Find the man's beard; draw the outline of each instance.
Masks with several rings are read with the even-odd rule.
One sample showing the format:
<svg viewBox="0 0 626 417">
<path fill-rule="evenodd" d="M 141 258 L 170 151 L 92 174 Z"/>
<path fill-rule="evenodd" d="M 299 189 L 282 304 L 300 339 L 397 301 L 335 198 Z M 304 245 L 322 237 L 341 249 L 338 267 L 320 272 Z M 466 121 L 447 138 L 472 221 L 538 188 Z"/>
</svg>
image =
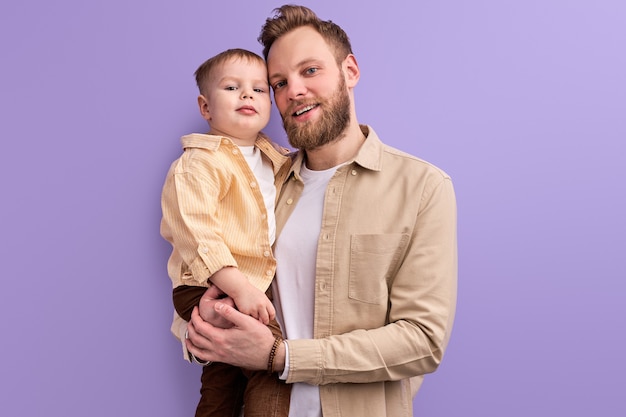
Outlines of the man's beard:
<svg viewBox="0 0 626 417">
<path fill-rule="evenodd" d="M 312 120 L 301 123 L 296 122 L 292 119 L 293 109 L 295 106 L 299 106 L 307 102 L 298 102 L 291 106 L 287 113 L 286 118 L 283 114 L 283 125 L 287 135 L 289 143 L 295 148 L 306 150 L 312 150 L 332 142 L 340 137 L 344 132 L 350 121 L 350 102 L 344 78 L 340 76 L 337 88 L 330 98 L 322 101 L 315 101 L 311 104 L 319 104 L 319 109 L 321 112 L 317 120 Z"/>
</svg>

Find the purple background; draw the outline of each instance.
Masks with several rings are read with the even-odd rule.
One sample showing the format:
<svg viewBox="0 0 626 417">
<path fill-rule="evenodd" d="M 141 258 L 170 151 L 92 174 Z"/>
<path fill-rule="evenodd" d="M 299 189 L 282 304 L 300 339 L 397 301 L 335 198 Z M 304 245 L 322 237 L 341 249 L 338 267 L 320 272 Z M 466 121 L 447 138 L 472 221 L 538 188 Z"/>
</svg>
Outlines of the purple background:
<svg viewBox="0 0 626 417">
<path fill-rule="evenodd" d="M 348 30 L 363 75 L 356 91 L 359 121 L 371 124 L 386 142 L 445 168 L 455 181 L 459 210 L 460 274 L 457 318 L 448 353 L 438 372 L 428 377 L 415 401 L 416 416 L 626 416 L 624 372 L 626 271 L 624 265 L 626 226 L 626 2 L 567 0 L 391 1 L 375 2 L 326 0 L 301 2 Z M 179 136 L 207 129 L 197 110 L 193 71 L 206 58 L 231 46 L 261 51 L 255 36 L 278 1 L 60 1 L 26 0 L 0 4 L 0 95 L 2 154 L 0 169 L 1 276 L 0 416 L 192 416 L 197 396 L 199 368 L 183 363 L 179 346 L 169 332 L 171 314 L 170 283 L 164 269 L 170 246 L 159 237 L 160 189 L 169 163 L 179 155 Z M 285 141 L 276 113 L 267 133 Z"/>
</svg>

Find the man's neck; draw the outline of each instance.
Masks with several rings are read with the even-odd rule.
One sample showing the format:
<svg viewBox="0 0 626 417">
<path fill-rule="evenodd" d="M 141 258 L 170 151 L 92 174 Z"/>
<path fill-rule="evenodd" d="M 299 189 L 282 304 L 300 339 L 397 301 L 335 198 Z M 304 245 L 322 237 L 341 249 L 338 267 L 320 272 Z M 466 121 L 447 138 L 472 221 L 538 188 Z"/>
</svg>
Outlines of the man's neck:
<svg viewBox="0 0 626 417">
<path fill-rule="evenodd" d="M 341 137 L 325 145 L 318 148 L 306 151 L 306 165 L 308 169 L 319 171 L 329 169 L 342 164 L 354 158 L 365 140 L 365 136 L 356 122 L 353 127 L 349 127 Z"/>
</svg>

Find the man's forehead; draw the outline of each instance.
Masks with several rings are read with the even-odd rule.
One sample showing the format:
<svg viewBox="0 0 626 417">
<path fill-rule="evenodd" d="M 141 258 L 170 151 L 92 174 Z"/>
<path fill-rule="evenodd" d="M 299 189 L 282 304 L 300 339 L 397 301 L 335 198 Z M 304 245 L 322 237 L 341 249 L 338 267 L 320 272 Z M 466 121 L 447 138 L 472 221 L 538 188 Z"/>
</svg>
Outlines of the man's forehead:
<svg viewBox="0 0 626 417">
<path fill-rule="evenodd" d="M 323 62 L 330 59 L 334 61 L 334 57 L 329 46 L 319 33 L 313 29 L 308 27 L 302 27 L 286 34 L 275 42 L 269 50 L 267 62 L 270 78 L 276 72 L 297 68 L 315 62 Z"/>
<path fill-rule="evenodd" d="M 279 73 L 286 72 L 290 70 L 296 70 L 313 65 L 324 65 L 324 60 L 314 56 L 305 56 L 304 58 L 298 61 L 294 61 L 290 63 L 286 63 L 282 64 L 277 62 L 274 63 L 274 65 L 268 63 L 268 73 L 270 78 L 275 75 Z"/>
</svg>

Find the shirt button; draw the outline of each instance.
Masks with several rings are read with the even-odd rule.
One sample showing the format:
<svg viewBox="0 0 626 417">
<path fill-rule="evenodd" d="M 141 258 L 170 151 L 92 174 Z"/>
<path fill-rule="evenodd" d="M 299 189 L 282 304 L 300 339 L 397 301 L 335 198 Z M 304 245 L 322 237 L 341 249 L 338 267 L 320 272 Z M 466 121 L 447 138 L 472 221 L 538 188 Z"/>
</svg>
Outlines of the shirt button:
<svg viewBox="0 0 626 417">
<path fill-rule="evenodd" d="M 262 214 L 261 217 L 261 219 L 265 220 L 267 217 L 267 215 L 266 214 Z"/>
<path fill-rule="evenodd" d="M 353 169 L 351 172 L 351 175 L 356 176 L 357 175 L 357 171 Z"/>
<path fill-rule="evenodd" d="M 223 140 L 225 144 L 230 144 L 230 141 L 227 139 L 225 139 Z"/>
<path fill-rule="evenodd" d="M 236 155 L 239 153 L 238 149 L 233 149 L 232 152 L 235 156 Z"/>
<path fill-rule="evenodd" d="M 266 273 L 267 276 L 271 276 L 273 275 L 273 271 L 271 270 L 267 270 Z"/>
<path fill-rule="evenodd" d="M 205 254 L 209 252 L 209 249 L 206 247 L 201 247 L 200 250 L 202 253 L 206 253 Z"/>
<path fill-rule="evenodd" d="M 286 204 L 291 205 L 293 203 L 293 199 L 291 198 L 289 198 L 286 202 Z"/>
<path fill-rule="evenodd" d="M 250 186 L 251 188 L 255 188 L 257 186 L 256 182 L 252 181 L 251 183 L 250 181 Z"/>
<path fill-rule="evenodd" d="M 270 252 L 268 251 L 264 251 L 263 255 L 264 257 L 268 257 L 270 256 Z"/>
</svg>

